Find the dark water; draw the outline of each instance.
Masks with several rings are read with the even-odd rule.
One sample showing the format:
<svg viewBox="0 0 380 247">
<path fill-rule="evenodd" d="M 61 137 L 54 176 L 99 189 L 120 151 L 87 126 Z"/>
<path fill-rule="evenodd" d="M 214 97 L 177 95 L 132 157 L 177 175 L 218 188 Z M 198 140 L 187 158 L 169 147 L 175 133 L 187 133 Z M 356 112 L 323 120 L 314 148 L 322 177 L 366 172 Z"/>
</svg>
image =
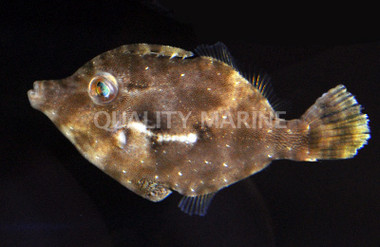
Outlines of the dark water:
<svg viewBox="0 0 380 247">
<path fill-rule="evenodd" d="M 369 13 L 360 21 L 347 14 L 304 11 L 289 11 L 279 6 L 254 6 L 243 1 L 236 1 L 215 5 L 199 1 L 117 1 L 113 2 L 101 1 L 39 1 L 2 3 L 0 29 L 1 106 L 2 110 L 0 180 L 0 246 L 320 246 L 380 246 L 378 133 L 380 65 L 380 40 L 376 35 L 376 29 Z M 278 161 L 262 172 L 217 194 L 206 217 L 190 217 L 180 212 L 177 207 L 180 196 L 174 193 L 162 203 L 153 203 L 140 198 L 105 175 L 85 160 L 44 115 L 30 108 L 26 95 L 35 79 L 56 79 L 68 76 L 84 63 L 100 53 L 123 44 L 141 42 L 173 45 L 191 50 L 201 43 L 211 44 L 221 40 L 227 45 L 237 61 L 249 67 L 259 67 L 270 74 L 276 95 L 285 103 L 288 119 L 299 117 L 320 95 L 341 82 L 355 95 L 369 117 L 373 136 L 368 145 L 352 160 L 310 163 Z"/>
</svg>

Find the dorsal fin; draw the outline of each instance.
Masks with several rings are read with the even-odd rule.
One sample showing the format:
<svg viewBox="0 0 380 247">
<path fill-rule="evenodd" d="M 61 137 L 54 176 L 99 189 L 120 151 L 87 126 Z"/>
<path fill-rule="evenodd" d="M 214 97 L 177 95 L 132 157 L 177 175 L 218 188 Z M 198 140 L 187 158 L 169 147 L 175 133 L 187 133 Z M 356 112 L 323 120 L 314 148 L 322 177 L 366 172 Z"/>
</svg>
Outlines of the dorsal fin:
<svg viewBox="0 0 380 247">
<path fill-rule="evenodd" d="M 252 74 L 244 76 L 245 78 L 249 80 L 252 84 L 268 101 L 273 108 L 274 109 L 278 111 L 279 110 L 283 108 L 281 107 L 284 103 L 283 101 L 278 98 L 275 94 L 271 83 L 271 79 L 269 75 L 264 72 L 260 71 L 256 72 Z"/>
<path fill-rule="evenodd" d="M 136 54 L 141 55 L 150 55 L 165 56 L 171 58 L 177 57 L 180 58 L 185 59 L 185 58 L 193 56 L 193 52 L 189 51 L 176 47 L 169 46 L 165 45 L 150 44 L 142 43 L 138 43 L 136 44 L 124 45 L 114 50 L 114 52 L 118 52 L 120 51 L 124 53 Z M 112 49 L 111 52 L 113 51 Z"/>
<path fill-rule="evenodd" d="M 183 196 L 178 205 L 179 208 L 185 213 L 191 215 L 189 216 L 194 215 L 205 216 L 208 208 L 211 203 L 212 200 L 216 193 L 214 192 L 212 193 L 206 194 L 198 196 L 193 197 L 187 196 Z"/>
<path fill-rule="evenodd" d="M 218 42 L 213 45 L 201 45 L 197 47 L 194 51 L 196 55 L 210 57 L 216 59 L 229 65 L 235 69 L 242 76 L 246 79 L 269 101 L 273 108 L 277 108 L 277 105 L 279 105 L 279 102 L 274 95 L 272 87 L 270 81 L 270 77 L 266 73 L 259 71 L 260 72 L 248 73 L 243 71 L 239 69 L 234 59 L 228 50 L 225 44 L 221 42 Z"/>
<path fill-rule="evenodd" d="M 200 56 L 204 56 L 213 58 L 225 63 L 231 66 L 237 70 L 238 71 L 239 71 L 237 68 L 233 58 L 228 50 L 228 49 L 225 44 L 221 42 L 218 42 L 213 45 L 200 45 L 194 50 L 197 55 Z"/>
<path fill-rule="evenodd" d="M 274 98 L 273 88 L 271 83 L 271 79 L 269 75 L 261 70 L 257 69 L 254 69 L 254 71 L 250 73 L 244 73 L 244 77 L 261 93 L 264 97 L 266 97 L 273 107 L 274 102 L 275 104 L 277 100 L 275 96 Z"/>
</svg>

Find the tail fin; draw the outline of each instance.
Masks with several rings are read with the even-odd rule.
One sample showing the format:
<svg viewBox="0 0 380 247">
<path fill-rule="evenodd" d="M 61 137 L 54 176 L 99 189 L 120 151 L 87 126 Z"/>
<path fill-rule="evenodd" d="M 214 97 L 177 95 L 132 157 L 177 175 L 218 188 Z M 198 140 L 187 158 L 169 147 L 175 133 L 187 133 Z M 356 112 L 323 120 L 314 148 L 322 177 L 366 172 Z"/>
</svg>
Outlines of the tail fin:
<svg viewBox="0 0 380 247">
<path fill-rule="evenodd" d="M 344 159 L 354 157 L 359 149 L 365 145 L 370 137 L 367 114 L 361 114 L 361 107 L 351 93 L 349 93 L 343 85 L 339 85 L 324 94 L 311 106 L 301 118 L 309 124 L 309 148 L 310 156 L 316 159 Z"/>
</svg>

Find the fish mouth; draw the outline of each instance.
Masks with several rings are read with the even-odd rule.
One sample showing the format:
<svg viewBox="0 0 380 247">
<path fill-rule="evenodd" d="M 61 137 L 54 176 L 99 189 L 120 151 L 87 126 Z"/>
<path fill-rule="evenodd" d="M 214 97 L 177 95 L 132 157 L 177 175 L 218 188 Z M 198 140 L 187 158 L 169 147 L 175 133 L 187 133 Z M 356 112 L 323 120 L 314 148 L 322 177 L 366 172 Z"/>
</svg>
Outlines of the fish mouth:
<svg viewBox="0 0 380 247">
<path fill-rule="evenodd" d="M 40 109 L 40 106 L 45 102 L 45 98 L 43 96 L 43 92 L 42 94 L 43 88 L 43 82 L 41 81 L 35 81 L 33 84 L 33 89 L 29 90 L 28 91 L 27 93 L 29 101 L 32 107 L 36 109 Z"/>
</svg>

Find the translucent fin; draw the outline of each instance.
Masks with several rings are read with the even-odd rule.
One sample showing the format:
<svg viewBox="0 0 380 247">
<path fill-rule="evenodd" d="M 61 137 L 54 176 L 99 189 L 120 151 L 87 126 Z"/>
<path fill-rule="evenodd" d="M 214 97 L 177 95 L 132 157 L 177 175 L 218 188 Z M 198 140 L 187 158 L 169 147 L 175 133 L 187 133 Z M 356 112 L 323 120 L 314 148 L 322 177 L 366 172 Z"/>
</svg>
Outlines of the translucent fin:
<svg viewBox="0 0 380 247">
<path fill-rule="evenodd" d="M 179 208 L 185 213 L 189 215 L 194 215 L 205 216 L 208 208 L 211 203 L 212 200 L 216 193 L 211 193 L 202 195 L 198 196 L 192 197 L 187 196 L 183 196 L 178 205 Z"/>
<path fill-rule="evenodd" d="M 269 75 L 264 72 L 261 71 L 257 71 L 250 74 L 245 75 L 244 77 L 251 82 L 254 87 L 269 101 L 272 107 L 276 109 L 280 104 L 281 103 L 274 93 L 273 87 L 272 86 L 270 82 L 271 79 Z"/>
<path fill-rule="evenodd" d="M 263 96 L 267 98 L 267 99 L 274 108 L 280 103 L 274 96 L 271 84 L 270 83 L 270 77 L 266 73 L 260 72 L 251 73 L 247 73 L 239 69 L 236 62 L 228 50 L 225 44 L 218 42 L 213 45 L 201 45 L 196 48 L 195 53 L 199 56 L 204 56 L 213 58 L 225 63 L 229 65 L 239 72 L 239 74 L 249 81 Z"/>
<path fill-rule="evenodd" d="M 252 76 L 251 81 L 254 87 L 258 89 L 265 97 L 268 97 L 269 94 L 273 93 L 269 83 L 270 79 L 268 75 L 266 74 L 261 73 L 257 73 Z"/>
<path fill-rule="evenodd" d="M 312 159 L 341 159 L 350 158 L 356 155 L 358 149 L 365 145 L 370 137 L 368 123 L 368 119 L 366 114 L 361 113 L 361 107 L 351 93 L 349 93 L 343 85 L 339 85 L 324 94 L 311 106 L 301 118 L 309 124 L 309 151 Z"/>
<path fill-rule="evenodd" d="M 199 56 L 204 56 L 213 58 L 225 63 L 231 66 L 238 71 L 239 71 L 237 68 L 233 58 L 228 50 L 228 48 L 222 42 L 218 42 L 213 45 L 200 45 L 195 49 L 195 53 Z"/>
</svg>

